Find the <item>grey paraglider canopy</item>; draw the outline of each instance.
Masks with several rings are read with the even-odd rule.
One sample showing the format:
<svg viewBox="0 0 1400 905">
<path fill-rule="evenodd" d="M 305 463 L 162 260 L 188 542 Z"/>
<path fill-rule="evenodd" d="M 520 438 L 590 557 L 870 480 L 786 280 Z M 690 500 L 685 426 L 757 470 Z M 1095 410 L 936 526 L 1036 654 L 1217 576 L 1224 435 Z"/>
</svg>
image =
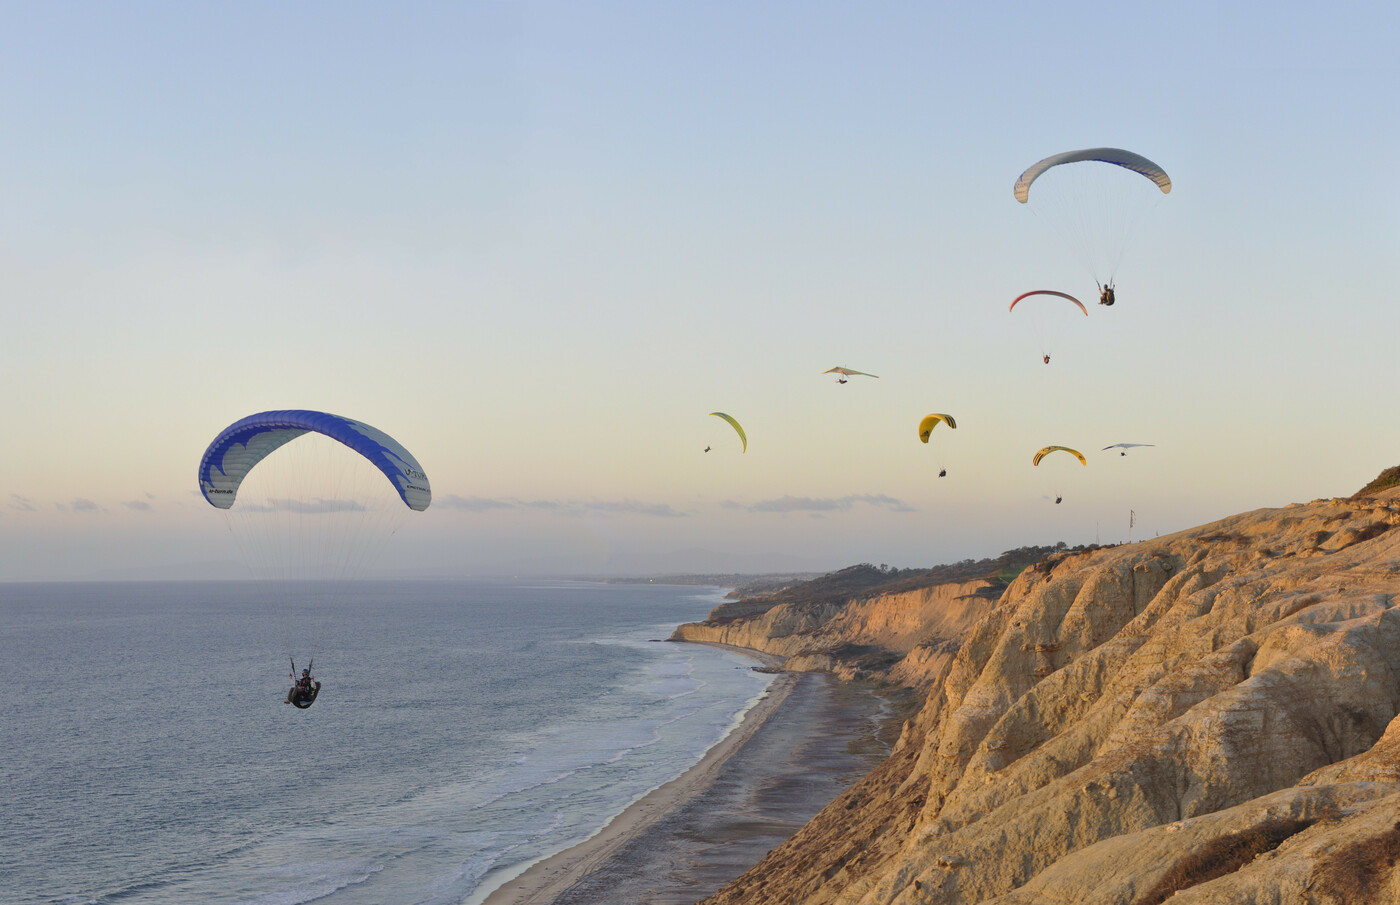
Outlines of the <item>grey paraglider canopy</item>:
<svg viewBox="0 0 1400 905">
<path fill-rule="evenodd" d="M 1100 287 L 1115 287 L 1116 272 L 1129 240 L 1144 212 L 1172 190 L 1172 180 L 1159 164 L 1137 153 L 1118 148 L 1098 147 L 1052 154 L 1027 168 L 1016 181 L 1012 192 L 1018 202 L 1025 204 L 1044 220 L 1089 271 Z M 1112 296 L 1103 304 L 1112 304 Z"/>
</svg>

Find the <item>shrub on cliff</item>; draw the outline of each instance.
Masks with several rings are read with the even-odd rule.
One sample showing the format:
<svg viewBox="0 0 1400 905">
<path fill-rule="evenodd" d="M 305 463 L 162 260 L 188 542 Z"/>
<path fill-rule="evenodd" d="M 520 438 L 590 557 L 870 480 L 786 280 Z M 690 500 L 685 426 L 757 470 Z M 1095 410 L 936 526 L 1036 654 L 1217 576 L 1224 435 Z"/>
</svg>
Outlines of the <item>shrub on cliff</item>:
<svg viewBox="0 0 1400 905">
<path fill-rule="evenodd" d="M 1315 819 L 1277 818 L 1246 830 L 1221 836 L 1187 854 L 1162 877 L 1157 884 L 1138 899 L 1135 905 L 1159 905 L 1180 890 L 1187 889 L 1239 870 L 1260 855 L 1272 851 L 1289 838 L 1315 824 Z"/>
<path fill-rule="evenodd" d="M 1317 863 L 1312 876 L 1320 891 L 1324 890 L 1344 901 L 1359 902 L 1376 901 L 1400 858 L 1400 822 L 1392 828 L 1379 835 L 1333 849 Z"/>
<path fill-rule="evenodd" d="M 1400 466 L 1394 466 L 1384 470 L 1374 479 L 1354 494 L 1352 499 L 1356 499 L 1381 492 L 1396 486 L 1400 486 Z"/>
<path fill-rule="evenodd" d="M 782 603 L 800 607 L 844 604 L 853 599 L 905 592 L 951 583 L 985 580 L 995 589 L 1003 588 L 1025 568 L 1053 554 L 1091 549 L 1083 547 L 1070 548 L 1061 542 L 1055 545 L 1020 547 L 1003 553 L 997 558 L 972 559 L 928 568 L 901 568 L 863 563 L 845 568 L 758 598 L 746 597 L 738 601 L 724 603 L 711 612 L 708 622 L 721 623 L 757 615 Z"/>
</svg>

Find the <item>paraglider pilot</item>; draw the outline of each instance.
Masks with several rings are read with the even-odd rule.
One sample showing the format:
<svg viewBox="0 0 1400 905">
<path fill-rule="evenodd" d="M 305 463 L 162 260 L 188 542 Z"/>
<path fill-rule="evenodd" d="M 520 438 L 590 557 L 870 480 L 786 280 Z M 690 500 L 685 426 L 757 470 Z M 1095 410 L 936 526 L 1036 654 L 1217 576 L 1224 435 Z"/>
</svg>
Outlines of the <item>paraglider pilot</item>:
<svg viewBox="0 0 1400 905">
<path fill-rule="evenodd" d="M 294 683 L 287 696 L 286 703 L 293 703 L 294 698 L 300 699 L 310 696 L 313 690 L 314 678 L 311 674 L 309 669 L 302 669 L 300 679 L 293 673 L 289 674 L 289 678 Z"/>
<path fill-rule="evenodd" d="M 1100 286 L 1100 299 L 1099 304 L 1107 306 L 1111 306 L 1115 304 L 1115 292 L 1114 287 L 1110 284 L 1105 284 Z"/>
</svg>

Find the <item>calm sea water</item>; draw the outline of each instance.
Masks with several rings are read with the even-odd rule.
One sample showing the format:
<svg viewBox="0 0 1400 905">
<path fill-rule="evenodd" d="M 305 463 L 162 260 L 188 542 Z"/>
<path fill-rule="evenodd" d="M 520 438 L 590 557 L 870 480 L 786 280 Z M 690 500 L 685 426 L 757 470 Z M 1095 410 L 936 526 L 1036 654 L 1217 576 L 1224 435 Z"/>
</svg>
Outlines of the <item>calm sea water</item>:
<svg viewBox="0 0 1400 905">
<path fill-rule="evenodd" d="M 712 648 L 659 642 L 677 623 L 699 619 L 721 599 L 716 589 L 556 582 L 358 583 L 321 596 L 315 671 L 325 688 L 305 712 L 283 705 L 288 667 L 283 640 L 295 642 L 303 621 L 245 583 L 0 584 L 0 903 L 249 903 L 259 905 L 476 902 L 517 868 L 583 840 L 629 803 L 693 765 L 762 693 L 771 677 L 751 671 L 752 660 Z"/>
</svg>

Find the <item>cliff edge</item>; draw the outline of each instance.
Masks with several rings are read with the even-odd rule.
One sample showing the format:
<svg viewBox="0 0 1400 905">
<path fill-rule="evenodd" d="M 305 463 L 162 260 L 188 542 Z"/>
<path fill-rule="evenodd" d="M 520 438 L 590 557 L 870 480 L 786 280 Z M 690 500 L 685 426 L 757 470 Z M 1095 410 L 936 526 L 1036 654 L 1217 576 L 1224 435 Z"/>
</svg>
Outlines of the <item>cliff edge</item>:
<svg viewBox="0 0 1400 905">
<path fill-rule="evenodd" d="M 670 640 L 721 643 L 765 652 L 782 658 L 787 671 L 827 671 L 846 679 L 870 679 L 916 688 L 937 680 L 974 626 L 994 608 L 1009 580 L 1029 566 L 1068 548 L 1062 545 L 1011 549 L 995 559 L 971 560 L 925 570 L 901 570 L 864 564 L 786 587 L 767 595 L 747 597 L 718 606 L 704 622 L 683 624 L 676 629 Z"/>
<path fill-rule="evenodd" d="M 777 607 L 743 619 L 681 627 L 677 638 L 721 641 L 788 656 L 790 666 L 871 675 L 925 688 L 928 696 L 887 760 L 742 877 L 705 902 L 785 905 L 957 903 L 1308 903 L 1400 902 L 1400 612 L 1400 511 L 1393 487 L 1353 497 L 1250 512 L 1153 541 L 1050 557 L 992 594 L 988 582 L 970 581 L 863 599 L 830 609 Z"/>
</svg>

